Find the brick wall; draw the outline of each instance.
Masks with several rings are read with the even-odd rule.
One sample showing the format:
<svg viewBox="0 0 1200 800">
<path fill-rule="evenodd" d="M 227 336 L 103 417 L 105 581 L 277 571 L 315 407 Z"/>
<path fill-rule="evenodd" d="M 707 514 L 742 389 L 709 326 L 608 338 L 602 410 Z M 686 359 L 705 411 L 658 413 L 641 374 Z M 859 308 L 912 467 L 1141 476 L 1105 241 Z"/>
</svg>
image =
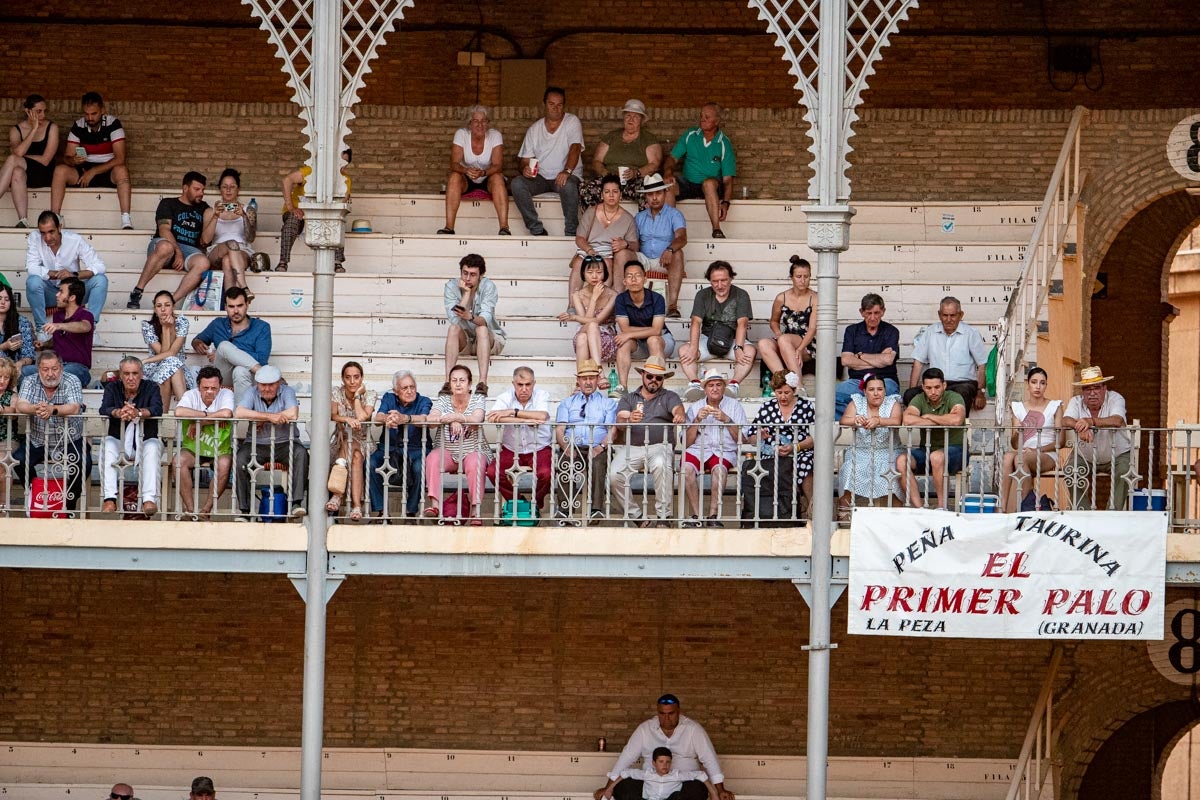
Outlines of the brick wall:
<svg viewBox="0 0 1200 800">
<path fill-rule="evenodd" d="M 659 106 L 689 108 L 710 97 L 733 107 L 793 108 L 798 100 L 781 54 L 752 9 L 740 0 L 691 0 L 683 7 L 665 0 L 647 0 L 634 6 L 608 0 L 550 3 L 537 0 L 417 1 L 382 52 L 362 100 L 383 105 L 498 103 L 500 58 L 545 58 L 550 79 L 567 87 L 577 104 L 613 106 L 636 94 Z M 1160 107 L 1193 103 L 1194 81 L 1189 60 L 1163 56 L 1197 50 L 1193 4 L 1185 0 L 1109 0 L 1046 4 L 1044 19 L 1038 3 L 1003 0 L 941 0 L 915 9 L 886 52 L 864 101 L 871 107 L 1015 107 L 1068 108 L 1079 103 L 1108 108 Z M 77 96 L 85 87 L 130 100 L 285 102 L 290 99 L 273 50 L 238 0 L 167 6 L 145 0 L 94 2 L 53 0 L 7 19 L 0 47 L 0 97 L 19 97 L 33 90 L 49 96 Z M 1052 90 L 1047 75 L 1047 37 L 1044 32 L 1086 30 L 1100 26 L 1125 31 L 1101 40 L 1085 36 L 1054 38 L 1096 45 L 1099 63 L 1088 77 L 1097 91 L 1078 85 L 1066 91 Z M 63 69 L 63 54 L 99 54 L 82 88 L 79 69 Z M 470 46 L 487 54 L 490 63 L 481 70 L 456 65 L 455 53 Z M 1065 89 L 1070 78 L 1056 76 Z"/>
</svg>

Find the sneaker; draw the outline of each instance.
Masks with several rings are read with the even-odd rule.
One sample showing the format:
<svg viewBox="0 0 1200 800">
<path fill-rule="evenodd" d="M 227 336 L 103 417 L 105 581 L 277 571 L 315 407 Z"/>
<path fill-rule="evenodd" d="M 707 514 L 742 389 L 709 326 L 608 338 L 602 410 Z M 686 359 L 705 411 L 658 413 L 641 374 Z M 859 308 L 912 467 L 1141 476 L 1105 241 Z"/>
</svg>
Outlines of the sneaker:
<svg viewBox="0 0 1200 800">
<path fill-rule="evenodd" d="M 609 389 L 608 394 L 608 398 L 623 398 L 627 391 L 626 386 L 618 384 Z"/>
<path fill-rule="evenodd" d="M 121 226 L 123 230 L 133 230 L 134 228 L 131 218 L 131 213 L 121 213 Z"/>
<path fill-rule="evenodd" d="M 693 529 L 702 527 L 702 523 L 698 517 L 694 515 L 682 521 L 681 526 L 683 528 L 688 528 Z"/>
<path fill-rule="evenodd" d="M 530 235 L 538 237 L 543 237 L 548 236 L 548 232 L 544 229 L 539 232 L 533 233 Z"/>
<path fill-rule="evenodd" d="M 724 524 L 718 516 L 709 516 L 703 525 L 708 528 L 724 528 Z"/>
<path fill-rule="evenodd" d="M 725 395 L 731 398 L 737 398 L 739 391 L 739 381 L 729 381 L 725 388 Z"/>
<path fill-rule="evenodd" d="M 297 504 L 292 507 L 290 514 L 291 518 L 298 519 L 305 517 L 307 513 L 306 506 L 299 504 Z"/>
<path fill-rule="evenodd" d="M 478 382 L 475 388 L 475 393 L 484 397 L 487 397 L 489 393 L 489 389 L 488 384 L 483 382 Z"/>
<path fill-rule="evenodd" d="M 129 300 L 126 307 L 129 309 L 140 309 L 140 301 L 143 294 L 143 290 L 135 287 L 134 289 L 130 291 Z"/>
<path fill-rule="evenodd" d="M 14 227 L 20 229 L 25 229 L 29 227 L 28 219 L 23 218 L 19 219 Z"/>
<path fill-rule="evenodd" d="M 684 394 L 685 399 L 691 402 L 697 401 L 704 396 L 704 392 L 702 384 L 698 381 L 691 381 L 685 391 Z"/>
</svg>

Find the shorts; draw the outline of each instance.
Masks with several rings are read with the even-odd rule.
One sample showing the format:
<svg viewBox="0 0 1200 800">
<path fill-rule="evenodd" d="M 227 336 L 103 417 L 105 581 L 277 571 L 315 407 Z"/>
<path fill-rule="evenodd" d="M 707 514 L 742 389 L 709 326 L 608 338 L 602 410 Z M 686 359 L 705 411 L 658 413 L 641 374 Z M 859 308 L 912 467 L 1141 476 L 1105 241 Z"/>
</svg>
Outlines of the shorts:
<svg viewBox="0 0 1200 800">
<path fill-rule="evenodd" d="M 87 188 L 110 188 L 115 189 L 116 187 L 112 180 L 112 169 L 94 176 L 91 180 Z M 74 166 L 78 176 L 82 176 L 85 171 L 99 164 L 87 163 L 86 164 Z"/>
<path fill-rule="evenodd" d="M 684 455 L 684 465 L 699 473 L 706 472 L 712 472 L 715 467 L 721 465 L 727 473 L 733 469 L 733 462 L 715 454 L 710 454 L 703 464 L 701 464 L 697 455 L 690 451 L 686 451 Z"/>
<path fill-rule="evenodd" d="M 699 352 L 697 357 L 697 361 L 702 363 L 717 358 L 732 360 L 735 358 L 736 354 L 731 345 L 730 351 L 724 356 L 717 356 L 709 352 L 708 347 L 709 336 L 700 333 L 698 347 Z"/>
<path fill-rule="evenodd" d="M 704 195 L 703 188 L 703 181 L 700 183 L 693 183 L 687 180 L 680 175 L 676 175 L 675 178 L 677 189 L 676 200 L 703 199 Z M 717 180 L 719 185 L 721 180 L 721 176 L 713 176 L 713 179 Z"/>
<path fill-rule="evenodd" d="M 473 331 L 468 331 L 462 326 L 458 326 L 465 334 L 465 339 L 464 343 L 460 349 L 460 353 L 477 356 L 476 349 L 477 340 Z M 492 330 L 492 344 L 490 351 L 490 356 L 497 356 L 501 354 L 506 343 L 506 337 Z"/>
<path fill-rule="evenodd" d="M 650 258 L 645 253 L 638 251 L 636 255 L 638 262 L 645 268 L 648 281 L 653 280 L 666 280 L 668 276 L 666 268 L 662 266 L 658 257 Z"/>
<path fill-rule="evenodd" d="M 248 257 L 253 257 L 255 252 L 252 246 L 248 243 L 232 239 L 214 243 L 206 250 L 210 255 L 218 246 L 225 245 L 231 251 L 238 251 L 245 252 Z"/>
<path fill-rule="evenodd" d="M 464 175 L 466 185 L 462 195 L 462 199 L 473 200 L 490 200 L 492 196 L 488 190 L 488 178 L 485 177 L 478 180 L 474 180 Z"/>
<path fill-rule="evenodd" d="M 948 473 L 955 473 L 961 471 L 963 450 L 961 445 L 949 445 L 944 448 L 935 448 L 934 453 L 939 449 L 944 449 L 947 456 L 946 460 Z M 925 474 L 927 466 L 926 462 L 928 450 L 922 448 L 910 448 L 907 452 L 912 463 L 914 474 Z"/>
<path fill-rule="evenodd" d="M 194 255 L 205 256 L 204 252 L 199 248 L 189 245 L 176 242 L 183 255 L 185 268 Z M 161 241 L 165 240 L 161 237 L 152 237 L 147 249 L 147 255 L 151 254 L 156 246 Z"/>
<path fill-rule="evenodd" d="M 650 353 L 647 340 L 645 339 L 636 340 L 636 344 L 631 355 L 634 360 L 644 360 L 649 357 Z M 669 330 L 664 329 L 662 335 L 664 343 L 664 354 L 665 358 L 669 359 L 673 357 L 676 347 L 676 343 L 672 335 Z"/>
</svg>

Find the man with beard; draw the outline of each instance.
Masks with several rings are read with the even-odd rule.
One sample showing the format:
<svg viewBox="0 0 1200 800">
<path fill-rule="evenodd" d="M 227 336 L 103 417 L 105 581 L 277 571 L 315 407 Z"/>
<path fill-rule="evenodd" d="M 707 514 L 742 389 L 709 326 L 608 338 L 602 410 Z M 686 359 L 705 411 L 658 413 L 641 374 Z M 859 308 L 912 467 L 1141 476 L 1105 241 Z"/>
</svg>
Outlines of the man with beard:
<svg viewBox="0 0 1200 800">
<path fill-rule="evenodd" d="M 135 288 L 131 291 L 127 309 L 138 309 L 144 289 L 155 275 L 169 264 L 173 270 L 185 272 L 174 294 L 175 303 L 179 303 L 200 284 L 204 272 L 210 268 L 210 262 L 203 248 L 202 233 L 205 224 L 214 212 L 204 200 L 206 177 L 199 172 L 189 171 L 183 177 L 181 195 L 177 198 L 162 198 L 155 212 L 156 232 L 147 249 L 147 258 Z"/>
<path fill-rule="evenodd" d="M 254 376 L 261 367 L 266 365 L 270 357 L 272 345 L 272 336 L 270 324 L 259 318 L 250 317 L 248 313 L 249 300 L 245 288 L 231 287 L 224 292 L 226 317 L 212 320 L 206 328 L 193 338 L 193 349 L 222 371 L 223 385 L 234 387 L 235 397 L 239 400 L 250 387 Z"/>
<path fill-rule="evenodd" d="M 29 416 L 27 447 L 17 447 L 12 456 L 18 462 L 14 468 L 14 478 L 24 481 L 27 475 L 32 476 L 38 465 L 48 461 L 60 466 L 66 482 L 65 506 L 69 510 L 76 510 L 81 495 L 83 474 L 91 470 L 90 458 L 86 465 L 83 437 L 83 419 L 79 415 L 83 407 L 82 386 L 76 377 L 64 371 L 62 359 L 53 350 L 43 350 L 36 361 L 36 373 L 23 379 L 18 396 L 13 403 L 16 413 Z"/>
<path fill-rule="evenodd" d="M 681 399 L 675 392 L 664 389 L 664 381 L 674 375 L 660 356 L 651 356 L 637 371 L 641 373 L 643 386 L 620 399 L 617 409 L 617 422 L 626 424 L 626 444 L 615 448 L 608 472 L 609 481 L 618 510 L 626 520 L 640 520 L 639 527 L 669 527 L 674 484 L 674 426 L 684 422 L 685 412 Z M 629 480 L 632 474 L 642 470 L 653 476 L 656 520 L 652 522 L 643 512 L 641 502 L 631 503 Z"/>
</svg>

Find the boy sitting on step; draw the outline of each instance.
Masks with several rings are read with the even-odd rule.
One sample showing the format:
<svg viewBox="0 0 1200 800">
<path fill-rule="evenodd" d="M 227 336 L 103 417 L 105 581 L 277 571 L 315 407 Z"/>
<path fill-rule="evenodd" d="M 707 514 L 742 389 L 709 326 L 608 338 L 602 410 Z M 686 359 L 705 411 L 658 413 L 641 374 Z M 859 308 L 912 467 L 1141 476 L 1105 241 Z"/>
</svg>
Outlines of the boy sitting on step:
<svg viewBox="0 0 1200 800">
<path fill-rule="evenodd" d="M 718 800 L 717 790 L 704 771 L 681 771 L 672 769 L 672 753 L 668 747 L 658 747 L 652 751 L 652 764 L 648 768 L 623 770 L 612 787 L 627 779 L 641 784 L 640 796 L 645 800 L 679 800 L 685 782 L 696 781 L 703 783 L 708 792 L 709 800 Z M 611 800 L 615 789 L 611 788 L 603 800 Z M 621 794 L 629 794 L 626 790 Z"/>
</svg>

